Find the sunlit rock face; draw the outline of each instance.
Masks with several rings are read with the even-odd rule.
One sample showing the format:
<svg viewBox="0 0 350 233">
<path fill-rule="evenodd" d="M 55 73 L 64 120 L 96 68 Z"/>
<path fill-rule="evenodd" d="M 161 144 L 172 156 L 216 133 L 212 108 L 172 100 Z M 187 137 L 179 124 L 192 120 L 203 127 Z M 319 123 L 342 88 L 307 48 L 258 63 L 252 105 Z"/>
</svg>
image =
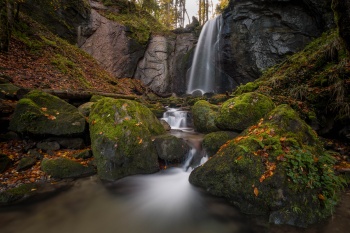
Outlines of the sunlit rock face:
<svg viewBox="0 0 350 233">
<path fill-rule="evenodd" d="M 87 52 L 99 62 L 103 68 L 110 72 L 116 77 L 124 77 L 129 78 L 133 77 L 138 62 L 144 54 L 146 46 L 139 43 L 134 39 L 127 36 L 128 30 L 125 26 L 110 20 L 101 15 L 94 9 L 92 9 L 90 21 L 87 27 L 82 28 L 81 36 L 79 40 L 80 48 Z"/>
<path fill-rule="evenodd" d="M 236 85 L 248 82 L 258 78 L 262 71 L 271 66 L 283 60 L 286 55 L 292 54 L 300 50 L 314 38 L 318 36 L 327 29 L 333 26 L 333 13 L 331 9 L 331 0 L 302 0 L 298 1 L 292 0 L 270 0 L 266 1 L 256 0 L 231 0 L 229 6 L 223 15 L 223 27 L 221 31 L 220 52 L 221 50 L 221 66 L 225 73 L 231 76 Z"/>
</svg>

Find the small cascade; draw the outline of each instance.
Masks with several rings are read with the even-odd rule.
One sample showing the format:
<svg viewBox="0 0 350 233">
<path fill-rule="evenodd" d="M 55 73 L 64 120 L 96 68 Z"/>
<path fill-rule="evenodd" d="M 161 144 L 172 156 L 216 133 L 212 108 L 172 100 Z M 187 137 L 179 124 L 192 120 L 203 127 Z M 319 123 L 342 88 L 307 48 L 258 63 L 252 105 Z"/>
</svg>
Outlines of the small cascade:
<svg viewBox="0 0 350 233">
<path fill-rule="evenodd" d="M 199 91 L 202 94 L 212 92 L 216 92 L 215 81 L 216 71 L 216 67 L 218 52 L 218 44 L 221 27 L 221 15 L 215 18 L 208 21 L 204 26 L 201 32 L 195 51 L 194 55 L 188 83 L 187 93 L 192 94 Z"/>
<path fill-rule="evenodd" d="M 190 121 L 191 123 L 190 117 L 188 111 L 181 110 L 173 108 L 169 108 L 163 115 L 163 117 L 162 119 L 164 120 L 170 125 L 171 129 L 186 129 L 190 128 Z"/>
<path fill-rule="evenodd" d="M 186 172 L 190 172 L 195 168 L 205 163 L 208 159 L 208 158 L 207 154 L 203 153 L 204 152 L 193 147 L 189 152 L 185 161 L 182 167 L 182 169 Z"/>
</svg>

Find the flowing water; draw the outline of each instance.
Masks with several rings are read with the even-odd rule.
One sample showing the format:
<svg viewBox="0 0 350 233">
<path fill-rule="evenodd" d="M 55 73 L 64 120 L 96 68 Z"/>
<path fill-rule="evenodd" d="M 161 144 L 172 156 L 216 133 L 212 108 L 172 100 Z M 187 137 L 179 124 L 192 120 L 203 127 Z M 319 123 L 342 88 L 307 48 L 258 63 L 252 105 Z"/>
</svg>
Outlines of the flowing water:
<svg viewBox="0 0 350 233">
<path fill-rule="evenodd" d="M 188 130 L 186 131 L 191 130 L 191 118 L 188 111 L 185 111 L 180 109 L 172 108 L 168 108 L 166 112 L 163 114 L 163 118 L 162 119 L 166 121 L 171 127 L 171 129 Z"/>
<path fill-rule="evenodd" d="M 215 92 L 215 79 L 217 52 L 217 44 L 219 40 L 219 35 L 221 24 L 221 15 L 215 18 L 208 21 L 204 26 L 201 32 L 195 51 L 191 68 L 187 91 L 188 94 L 191 94 L 196 91 L 200 91 L 202 94 L 211 92 Z"/>
<path fill-rule="evenodd" d="M 188 180 L 192 168 L 206 161 L 206 157 L 200 146 L 203 135 L 188 131 L 175 130 L 171 132 L 175 136 L 184 138 L 193 147 L 182 167 L 175 167 L 149 175 L 139 175 L 127 177 L 112 183 L 104 184 L 96 176 L 78 180 L 72 188 L 49 199 L 36 203 L 0 209 L 0 233 L 7 233 L 130 233 L 295 233 L 299 232 L 312 233 L 346 233 L 350 228 L 350 192 L 343 195 L 343 200 L 333 216 L 324 222 L 307 229 L 302 229 L 286 226 L 269 226 L 266 219 L 262 217 L 247 216 L 241 213 L 222 199 L 211 196 L 191 185 Z"/>
</svg>

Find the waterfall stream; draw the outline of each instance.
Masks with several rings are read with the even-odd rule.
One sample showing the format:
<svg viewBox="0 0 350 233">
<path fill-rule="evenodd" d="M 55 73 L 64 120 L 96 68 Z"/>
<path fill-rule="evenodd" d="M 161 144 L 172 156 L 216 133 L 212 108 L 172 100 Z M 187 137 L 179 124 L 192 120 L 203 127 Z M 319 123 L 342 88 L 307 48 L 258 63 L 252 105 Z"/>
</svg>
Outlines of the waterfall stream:
<svg viewBox="0 0 350 233">
<path fill-rule="evenodd" d="M 165 120 L 170 126 L 172 130 L 173 129 L 187 130 L 191 128 L 191 119 L 188 111 L 186 111 L 179 109 L 172 108 L 168 108 L 166 112 L 163 114 L 163 118 L 161 119 Z"/>
<path fill-rule="evenodd" d="M 221 15 L 215 18 L 208 21 L 204 26 L 201 32 L 195 51 L 194 55 L 188 83 L 187 93 L 191 94 L 197 91 L 201 91 L 201 94 L 212 92 L 215 92 L 216 86 L 215 88 L 216 64 L 218 47 L 217 44 L 218 44 L 221 26 Z"/>
<path fill-rule="evenodd" d="M 94 233 L 98 232 L 109 233 L 209 233 L 281 233 L 285 232 L 294 233 L 300 232 L 300 228 L 295 228 L 288 226 L 269 226 L 265 217 L 248 216 L 243 214 L 224 200 L 207 194 L 192 186 L 188 181 L 190 173 L 195 166 L 204 163 L 207 159 L 201 150 L 201 143 L 203 136 L 192 131 L 172 130 L 171 134 L 185 139 L 192 147 L 182 167 L 172 167 L 154 174 L 130 176 L 106 185 L 95 176 L 77 180 L 72 188 L 52 198 L 28 205 L 14 206 L 0 209 L 0 233 L 13 233 L 17 232 L 26 233 Z M 350 202 L 350 194 L 347 201 L 341 205 L 342 209 L 334 215 L 335 219 L 327 223 L 320 223 L 308 229 L 301 229 L 305 233 L 333 233 L 346 232 L 350 227 L 346 212 Z M 177 116 L 177 110 L 172 109 L 164 116 Z M 178 115 L 187 118 L 187 114 L 180 111 Z M 179 123 L 174 123 L 182 120 L 173 120 L 174 124 L 180 128 Z"/>
</svg>

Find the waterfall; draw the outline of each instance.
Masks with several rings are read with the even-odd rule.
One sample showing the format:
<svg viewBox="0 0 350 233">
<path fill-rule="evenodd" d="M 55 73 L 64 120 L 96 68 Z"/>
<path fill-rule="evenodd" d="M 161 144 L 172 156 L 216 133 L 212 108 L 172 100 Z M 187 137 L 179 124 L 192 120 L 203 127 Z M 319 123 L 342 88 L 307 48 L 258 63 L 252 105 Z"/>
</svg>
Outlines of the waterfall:
<svg viewBox="0 0 350 233">
<path fill-rule="evenodd" d="M 162 119 L 164 120 L 170 125 L 171 129 L 188 129 L 190 124 L 189 115 L 188 111 L 185 111 L 173 108 L 169 108 L 163 115 L 163 117 Z"/>
<path fill-rule="evenodd" d="M 191 94 L 197 91 L 201 91 L 201 94 L 212 92 L 215 92 L 216 86 L 215 88 L 216 65 L 217 58 L 218 52 L 218 44 L 221 26 L 221 15 L 215 18 L 208 21 L 204 26 L 201 32 L 198 43 L 196 47 L 190 72 L 189 80 L 187 89 L 187 93 Z"/>
</svg>

